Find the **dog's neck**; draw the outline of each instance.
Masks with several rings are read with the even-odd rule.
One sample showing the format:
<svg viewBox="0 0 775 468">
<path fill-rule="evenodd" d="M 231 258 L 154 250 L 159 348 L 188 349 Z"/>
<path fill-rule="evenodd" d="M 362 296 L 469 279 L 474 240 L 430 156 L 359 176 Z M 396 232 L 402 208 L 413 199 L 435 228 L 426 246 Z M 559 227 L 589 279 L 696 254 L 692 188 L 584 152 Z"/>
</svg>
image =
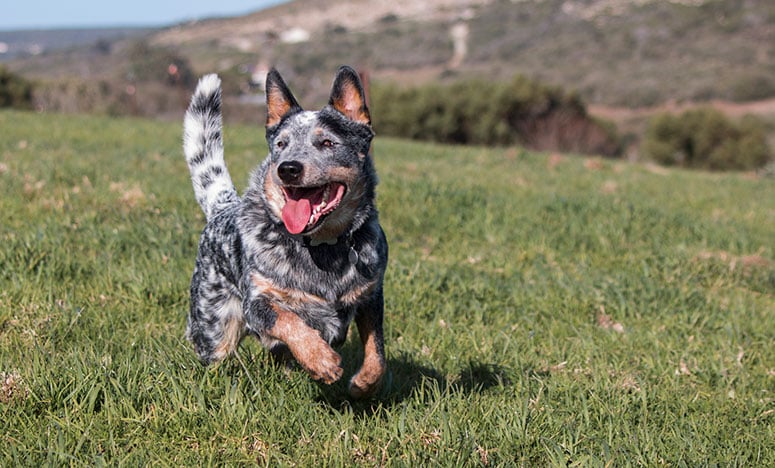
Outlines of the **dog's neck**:
<svg viewBox="0 0 775 468">
<path fill-rule="evenodd" d="M 318 247 L 324 245 L 336 246 L 337 245 L 345 245 L 348 249 L 348 259 L 351 264 L 355 265 L 359 263 L 360 259 L 358 251 L 355 247 L 353 242 L 352 233 L 348 235 L 343 235 L 336 238 L 329 239 L 323 238 L 314 238 L 305 236 L 304 239 L 306 244 L 310 247 Z"/>
<path fill-rule="evenodd" d="M 316 247 L 324 244 L 331 245 L 335 245 L 339 242 L 339 238 L 317 238 L 309 237 L 309 246 Z"/>
</svg>

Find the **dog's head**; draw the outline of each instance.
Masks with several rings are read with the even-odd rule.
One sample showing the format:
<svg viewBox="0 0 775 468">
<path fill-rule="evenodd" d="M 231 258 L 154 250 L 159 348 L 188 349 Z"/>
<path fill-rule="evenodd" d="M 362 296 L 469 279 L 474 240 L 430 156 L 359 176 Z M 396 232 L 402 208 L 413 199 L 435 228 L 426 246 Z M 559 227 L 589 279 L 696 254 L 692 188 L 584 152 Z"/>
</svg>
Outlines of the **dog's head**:
<svg viewBox="0 0 775 468">
<path fill-rule="evenodd" d="M 304 111 L 298 103 L 277 71 L 273 69 L 266 77 L 267 118 L 266 123 L 266 136 L 270 151 L 267 171 L 264 181 L 265 198 L 272 213 L 281 220 L 289 233 L 309 236 L 314 239 L 335 239 L 347 231 L 363 207 L 364 196 L 373 197 L 374 175 L 369 153 L 373 133 L 363 88 L 356 72 L 350 67 L 341 67 L 334 81 L 328 105 L 316 112 Z"/>
</svg>

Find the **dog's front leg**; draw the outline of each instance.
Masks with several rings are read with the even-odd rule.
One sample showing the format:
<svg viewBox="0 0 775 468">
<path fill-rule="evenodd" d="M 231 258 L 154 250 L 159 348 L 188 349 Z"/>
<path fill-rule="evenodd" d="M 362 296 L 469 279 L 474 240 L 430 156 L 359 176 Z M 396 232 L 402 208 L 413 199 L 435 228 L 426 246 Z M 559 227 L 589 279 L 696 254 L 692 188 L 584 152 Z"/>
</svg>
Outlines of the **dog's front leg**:
<svg viewBox="0 0 775 468">
<path fill-rule="evenodd" d="M 264 311 L 269 317 L 262 321 L 264 325 L 256 330 L 261 335 L 272 340 L 279 340 L 286 345 L 295 359 L 310 375 L 315 380 L 319 380 L 327 384 L 331 384 L 339 380 L 344 372 L 341 366 L 341 358 L 321 336 L 318 331 L 310 327 L 295 313 L 285 309 L 274 303 L 265 301 L 254 301 L 251 308 L 253 313 L 249 314 L 248 319 L 256 316 L 256 307 L 260 307 L 258 302 L 269 307 Z"/>
<path fill-rule="evenodd" d="M 349 394 L 355 398 L 363 398 L 372 395 L 378 388 L 387 369 L 384 346 L 383 329 L 383 297 L 381 291 L 378 291 L 374 298 L 367 304 L 359 308 L 355 320 L 364 349 L 364 360 L 360 369 L 352 378 L 349 385 Z"/>
</svg>

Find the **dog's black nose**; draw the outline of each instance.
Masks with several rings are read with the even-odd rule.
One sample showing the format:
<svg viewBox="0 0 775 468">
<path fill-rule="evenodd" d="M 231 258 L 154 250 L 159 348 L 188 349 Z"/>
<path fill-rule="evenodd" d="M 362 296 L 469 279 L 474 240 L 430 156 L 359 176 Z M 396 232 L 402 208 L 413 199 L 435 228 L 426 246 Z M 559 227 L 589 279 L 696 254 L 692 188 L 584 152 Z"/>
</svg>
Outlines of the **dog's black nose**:
<svg viewBox="0 0 775 468">
<path fill-rule="evenodd" d="M 288 183 L 292 183 L 298 181 L 301 177 L 303 170 L 303 165 L 297 161 L 285 161 L 278 166 L 277 171 L 279 177 L 283 182 Z"/>
</svg>

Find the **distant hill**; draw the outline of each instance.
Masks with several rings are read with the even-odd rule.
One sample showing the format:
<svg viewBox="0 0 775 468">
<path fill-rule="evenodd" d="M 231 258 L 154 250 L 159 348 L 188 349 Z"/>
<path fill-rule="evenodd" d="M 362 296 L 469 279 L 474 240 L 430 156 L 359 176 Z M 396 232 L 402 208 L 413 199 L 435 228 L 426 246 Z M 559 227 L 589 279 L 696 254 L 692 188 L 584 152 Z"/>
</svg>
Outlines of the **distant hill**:
<svg viewBox="0 0 775 468">
<path fill-rule="evenodd" d="M 0 62 L 55 52 L 80 47 L 101 47 L 108 50 L 111 43 L 129 38 L 145 36 L 156 30 L 151 28 L 95 28 L 93 29 L 66 29 L 34 30 L 0 31 Z"/>
<path fill-rule="evenodd" d="M 707 99 L 754 100 L 775 96 L 775 3 L 771 0 L 567 0 L 434 0 L 423 2 L 405 0 L 299 0 L 239 18 L 201 22 L 163 30 L 153 35 L 153 43 L 175 47 L 191 59 L 196 69 L 221 70 L 260 63 L 275 64 L 310 81 L 305 86 L 314 91 L 318 72 L 329 73 L 338 63 L 352 63 L 369 68 L 374 78 L 412 83 L 475 76 L 499 81 L 519 73 L 577 90 L 588 102 L 629 106 L 651 105 L 669 100 L 703 100 Z"/>
<path fill-rule="evenodd" d="M 260 101 L 262 73 L 270 66 L 277 66 L 308 106 L 324 101 L 332 72 L 344 62 L 368 72 L 374 83 L 389 82 L 409 86 L 431 82 L 449 82 L 472 78 L 504 82 L 519 73 L 578 93 L 587 104 L 625 107 L 642 107 L 668 103 L 719 99 L 742 102 L 775 98 L 775 1 L 765 0 L 434 0 L 419 2 L 410 0 L 297 0 L 241 17 L 197 21 L 159 30 L 98 30 L 0 33 L 0 43 L 21 44 L 34 37 L 41 53 L 16 55 L 6 64 L 15 72 L 45 82 L 65 78 L 102 83 L 93 96 L 133 87 L 132 44 L 138 40 L 166 51 L 187 64 L 194 75 L 215 71 L 222 75 L 229 95 L 242 95 L 242 102 Z M 170 101 L 175 110 L 183 104 Z"/>
</svg>

